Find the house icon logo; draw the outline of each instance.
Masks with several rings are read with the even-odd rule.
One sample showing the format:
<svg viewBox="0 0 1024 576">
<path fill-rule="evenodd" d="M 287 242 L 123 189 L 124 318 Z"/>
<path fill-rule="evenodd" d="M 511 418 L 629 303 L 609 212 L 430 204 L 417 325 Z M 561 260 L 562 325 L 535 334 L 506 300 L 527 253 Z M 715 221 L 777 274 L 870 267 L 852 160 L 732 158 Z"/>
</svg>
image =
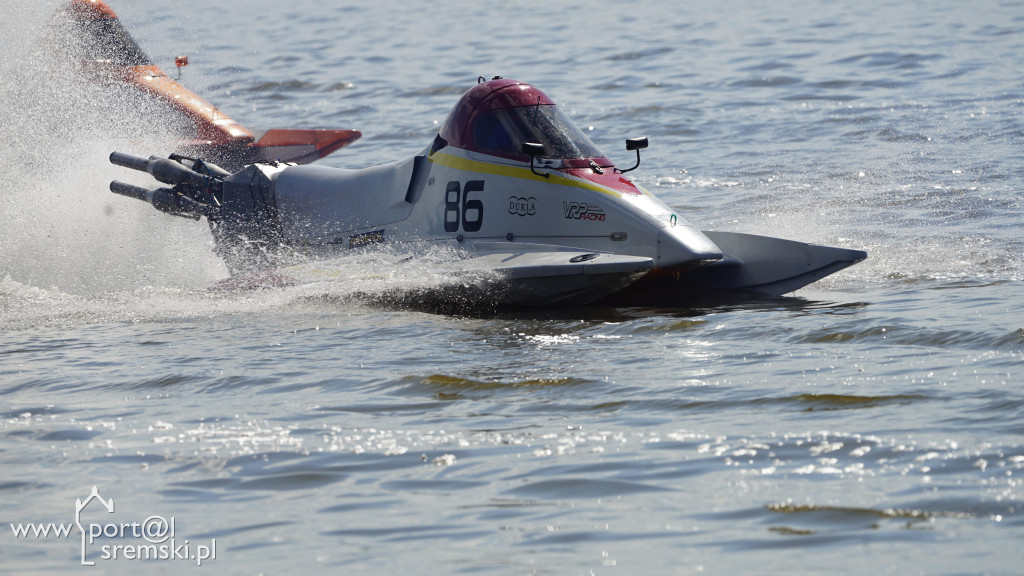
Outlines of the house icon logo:
<svg viewBox="0 0 1024 576">
<path fill-rule="evenodd" d="M 86 499 L 76 498 L 74 522 L 58 523 L 10 523 L 15 539 L 43 539 L 51 537 L 71 539 L 73 530 L 77 527 L 81 535 L 81 551 L 80 562 L 82 566 L 96 566 L 96 562 L 89 560 L 88 548 L 93 547 L 94 556 L 102 560 L 148 561 L 157 560 L 189 560 L 201 567 L 205 561 L 217 559 L 216 538 L 211 538 L 209 545 L 193 543 L 186 539 L 180 545 L 175 539 L 175 516 L 169 518 L 159 515 L 150 515 L 142 521 L 129 522 L 114 521 L 115 503 L 113 498 L 106 499 L 101 496 L 97 487 L 93 486 L 89 495 Z M 89 510 L 94 501 L 99 502 Z"/>
<path fill-rule="evenodd" d="M 81 521 L 81 516 L 86 507 L 94 500 L 98 500 L 101 505 L 106 509 L 108 513 L 114 513 L 114 499 L 105 500 L 99 495 L 97 486 L 93 486 L 91 493 L 84 502 L 80 499 L 76 499 L 75 525 L 77 526 L 81 534 L 82 541 L 81 550 L 81 565 L 86 566 L 94 566 L 96 562 L 87 561 L 86 554 L 86 531 Z"/>
</svg>

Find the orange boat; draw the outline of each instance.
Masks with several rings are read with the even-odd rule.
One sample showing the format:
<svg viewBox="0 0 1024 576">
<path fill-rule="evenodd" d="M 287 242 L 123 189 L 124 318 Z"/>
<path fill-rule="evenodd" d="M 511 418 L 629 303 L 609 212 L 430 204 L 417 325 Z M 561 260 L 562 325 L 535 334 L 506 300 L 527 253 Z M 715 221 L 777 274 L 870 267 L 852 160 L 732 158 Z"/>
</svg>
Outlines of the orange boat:
<svg viewBox="0 0 1024 576">
<path fill-rule="evenodd" d="M 229 170 L 259 161 L 279 161 L 306 164 L 324 157 L 360 138 L 361 132 L 353 130 L 311 129 L 275 129 L 256 135 L 198 95 L 171 78 L 147 56 L 124 27 L 111 7 L 101 0 L 70 0 L 57 11 L 58 25 L 66 25 L 62 49 L 79 62 L 84 72 L 95 81 L 129 86 L 153 98 L 162 105 L 183 115 L 187 125 L 194 126 L 194 133 L 182 143 L 181 153 L 207 158 Z M 179 56 L 175 62 L 180 67 L 188 64 L 188 56 Z"/>
</svg>

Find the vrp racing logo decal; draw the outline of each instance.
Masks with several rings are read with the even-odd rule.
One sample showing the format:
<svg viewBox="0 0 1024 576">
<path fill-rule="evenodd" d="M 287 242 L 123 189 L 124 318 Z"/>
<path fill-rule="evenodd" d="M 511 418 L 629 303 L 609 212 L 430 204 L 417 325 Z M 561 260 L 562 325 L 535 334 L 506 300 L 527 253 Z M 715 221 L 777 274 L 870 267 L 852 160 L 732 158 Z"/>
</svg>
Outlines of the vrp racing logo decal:
<svg viewBox="0 0 1024 576">
<path fill-rule="evenodd" d="M 533 197 L 526 198 L 513 196 L 509 198 L 509 206 L 508 210 L 509 214 L 517 214 L 520 216 L 535 215 L 537 210 L 536 205 L 537 200 Z"/>
<path fill-rule="evenodd" d="M 566 219 L 598 221 L 602 222 L 606 220 L 606 214 L 598 205 L 578 202 L 567 202 L 563 201 L 564 215 Z"/>
</svg>

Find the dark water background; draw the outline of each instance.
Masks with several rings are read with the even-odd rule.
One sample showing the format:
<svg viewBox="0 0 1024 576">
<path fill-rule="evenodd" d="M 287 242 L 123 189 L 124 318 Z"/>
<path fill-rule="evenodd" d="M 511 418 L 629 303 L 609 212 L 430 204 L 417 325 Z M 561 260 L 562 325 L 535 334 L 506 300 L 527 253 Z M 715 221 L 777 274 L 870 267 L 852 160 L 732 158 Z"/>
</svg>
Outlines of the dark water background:
<svg viewBox="0 0 1024 576">
<path fill-rule="evenodd" d="M 536 84 L 554 98 L 611 158 L 626 164 L 625 137 L 651 137 L 637 180 L 703 228 L 749 232 L 868 250 L 869 260 L 784 299 L 686 309 L 602 309 L 463 317 L 377 307 L 353 297 L 438 280 L 415 265 L 391 271 L 354 259 L 346 276 L 331 284 L 247 293 L 211 292 L 204 287 L 226 276 L 203 223 L 178 222 L 105 192 L 108 180 L 126 175 L 104 161 L 114 147 L 160 154 L 162 123 L 131 105 L 31 65 L 34 39 L 55 3 L 16 0 L 0 28 L 9 40 L 0 69 L 4 175 L 0 254 L 0 571 L 12 573 L 326 573 L 609 574 L 773 573 L 1016 574 L 1022 570 L 1024 443 L 1024 289 L 1021 191 L 1024 174 L 1024 2 L 617 2 L 456 1 L 375 3 L 138 1 L 112 4 L 139 42 L 166 70 L 179 52 L 192 55 L 183 81 L 248 127 L 361 128 L 365 138 L 323 162 L 353 168 L 410 155 L 426 145 L 457 99 L 481 75 L 503 75 Z M 218 559 L 199 569 L 187 562 L 108 561 L 80 569 L 77 541 L 14 539 L 8 523 L 68 521 L 94 484 L 126 514 L 176 516 L 179 535 L 218 543 Z"/>
</svg>

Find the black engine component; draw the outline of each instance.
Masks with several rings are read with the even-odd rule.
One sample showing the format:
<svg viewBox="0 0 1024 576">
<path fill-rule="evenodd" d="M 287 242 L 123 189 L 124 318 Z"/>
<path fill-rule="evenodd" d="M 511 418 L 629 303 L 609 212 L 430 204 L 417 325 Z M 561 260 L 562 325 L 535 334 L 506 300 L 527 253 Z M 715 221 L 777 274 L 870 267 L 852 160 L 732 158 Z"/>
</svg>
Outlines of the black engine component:
<svg viewBox="0 0 1024 576">
<path fill-rule="evenodd" d="M 288 248 L 282 243 L 281 228 L 274 191 L 274 182 L 277 176 L 288 164 L 252 164 L 231 175 L 217 166 L 198 159 L 175 155 L 168 158 L 152 157 L 148 159 L 115 152 L 109 158 L 113 164 L 149 173 L 157 180 L 173 187 L 151 190 L 116 181 L 110 183 L 111 192 L 145 201 L 164 213 L 195 219 L 206 216 L 215 240 L 215 251 L 225 262 L 233 275 L 250 271 L 273 268 Z"/>
</svg>

